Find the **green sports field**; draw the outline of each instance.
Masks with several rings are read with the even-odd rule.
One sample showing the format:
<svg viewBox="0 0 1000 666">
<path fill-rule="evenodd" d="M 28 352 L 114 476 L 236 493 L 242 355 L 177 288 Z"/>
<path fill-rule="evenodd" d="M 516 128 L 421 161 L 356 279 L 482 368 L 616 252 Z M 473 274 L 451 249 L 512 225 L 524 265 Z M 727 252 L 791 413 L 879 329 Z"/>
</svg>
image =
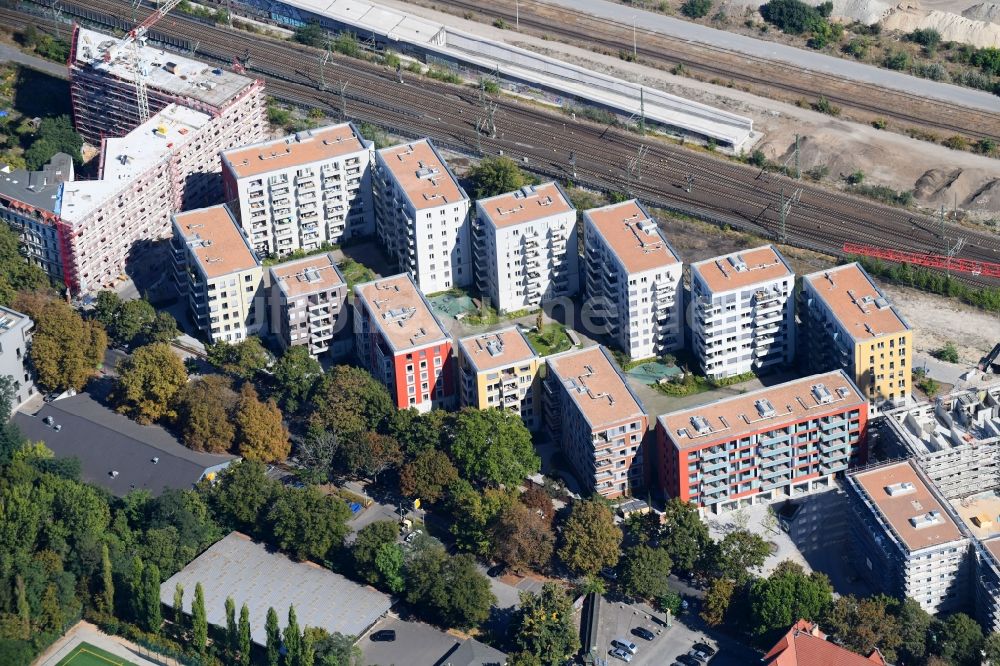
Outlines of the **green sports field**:
<svg viewBox="0 0 1000 666">
<path fill-rule="evenodd" d="M 72 652 L 64 658 L 58 662 L 57 666 L 135 666 L 133 662 L 128 661 L 123 658 L 119 657 L 88 643 L 83 642 L 74 648 Z"/>
</svg>

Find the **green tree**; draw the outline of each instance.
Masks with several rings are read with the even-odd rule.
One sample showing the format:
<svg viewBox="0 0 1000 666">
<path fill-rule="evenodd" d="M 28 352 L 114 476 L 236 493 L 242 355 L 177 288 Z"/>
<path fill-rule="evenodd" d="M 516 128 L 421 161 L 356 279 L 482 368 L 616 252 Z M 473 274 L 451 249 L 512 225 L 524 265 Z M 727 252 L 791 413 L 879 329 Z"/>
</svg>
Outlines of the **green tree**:
<svg viewBox="0 0 1000 666">
<path fill-rule="evenodd" d="M 138 349 L 129 357 L 118 363 L 118 376 L 112 399 L 118 411 L 143 424 L 151 423 L 160 419 L 174 417 L 173 400 L 178 391 L 186 385 L 188 377 L 184 364 L 168 344 L 156 343 Z"/>
<path fill-rule="evenodd" d="M 313 559 L 323 561 L 333 547 L 341 545 L 348 530 L 346 523 L 351 514 L 349 509 L 343 501 L 322 495 L 314 486 L 301 489 L 289 488 L 276 498 L 268 514 L 268 518 L 276 545 L 296 559 L 300 560 Z"/>
<path fill-rule="evenodd" d="M 913 598 L 906 598 L 898 607 L 895 614 L 899 623 L 901 643 L 898 652 L 900 663 L 919 663 L 924 657 L 927 652 L 927 638 L 933 619 Z"/>
<path fill-rule="evenodd" d="M 744 529 L 736 529 L 729 533 L 718 543 L 713 548 L 710 556 L 711 566 L 720 577 L 728 578 L 739 583 L 746 581 L 751 575 L 752 570 L 758 570 L 762 567 L 770 553 L 770 546 L 763 538 Z"/>
<path fill-rule="evenodd" d="M 351 553 L 354 563 L 354 569 L 366 581 L 374 585 L 384 584 L 381 574 L 376 565 L 378 555 L 384 545 L 396 545 L 399 533 L 396 521 L 375 521 L 359 530 L 351 549 Z"/>
<path fill-rule="evenodd" d="M 510 503 L 500 514 L 491 529 L 492 554 L 494 558 L 506 563 L 516 570 L 526 567 L 539 570 L 548 564 L 553 553 L 555 538 L 550 522 L 537 512 L 530 509 L 521 502 Z"/>
<path fill-rule="evenodd" d="M 621 530 L 615 525 L 611 509 L 599 499 L 574 502 L 571 512 L 564 525 L 562 535 L 562 544 L 559 550 L 559 556 L 566 565 L 578 575 L 595 576 L 602 568 L 615 566 L 619 558 L 619 547 L 623 536 Z"/>
<path fill-rule="evenodd" d="M 308 46 L 315 47 L 321 47 L 328 42 L 327 33 L 319 23 L 315 21 L 311 21 L 302 26 L 297 27 L 294 33 L 293 38 L 297 41 Z"/>
<path fill-rule="evenodd" d="M 232 449 L 236 436 L 233 415 L 237 402 L 237 397 L 231 386 L 231 379 L 221 375 L 208 375 L 196 379 L 185 385 L 174 396 L 175 427 L 179 429 L 181 438 L 185 445 L 193 450 L 214 453 L 223 453 Z"/>
<path fill-rule="evenodd" d="M 284 633 L 285 658 L 284 659 L 285 666 L 298 666 L 300 659 L 301 649 L 300 645 L 301 637 L 297 621 L 297 617 L 294 608 L 294 604 L 289 606 L 287 623 Z"/>
<path fill-rule="evenodd" d="M 235 602 L 231 596 L 227 596 L 225 603 L 226 625 L 226 653 L 229 659 L 235 661 L 239 650 L 239 632 L 235 609 Z"/>
<path fill-rule="evenodd" d="M 239 634 L 239 663 L 242 666 L 249 666 L 251 663 L 252 645 L 251 638 L 251 632 L 249 618 L 249 610 L 245 602 L 241 608 L 238 628 Z"/>
<path fill-rule="evenodd" d="M 656 600 L 669 592 L 669 576 L 672 565 L 671 559 L 665 550 L 644 545 L 636 545 L 627 550 L 619 566 L 621 574 L 621 585 L 628 595 L 649 600 Z"/>
<path fill-rule="evenodd" d="M 145 568 L 143 573 L 142 608 L 142 625 L 146 631 L 157 634 L 161 631 L 162 619 L 160 596 L 161 574 L 159 569 L 155 563 L 150 563 Z"/>
<path fill-rule="evenodd" d="M 456 417 L 450 449 L 451 456 L 464 478 L 484 486 L 498 486 L 517 487 L 526 477 L 540 470 L 540 460 L 534 451 L 530 433 L 521 418 L 507 410 L 493 409 L 482 410 L 465 408 Z"/>
<path fill-rule="evenodd" d="M 19 235 L 8 224 L 1 224 L 0 229 L 0 305 L 11 306 L 18 298 L 18 291 L 24 291 L 47 290 L 50 286 L 49 280 L 42 269 L 37 266 L 28 263 L 21 252 L 21 243 Z"/>
<path fill-rule="evenodd" d="M 65 302 L 41 298 L 37 306 L 28 302 L 28 297 L 22 295 L 15 303 L 15 308 L 28 314 L 35 322 L 32 344 L 29 353 L 29 359 L 35 371 L 38 383 L 47 388 L 55 390 L 75 389 L 81 390 L 103 360 L 107 345 L 106 334 L 97 322 L 84 320 Z"/>
<path fill-rule="evenodd" d="M 322 375 L 322 368 L 319 362 L 309 354 L 308 348 L 304 345 L 297 345 L 288 348 L 282 356 L 277 360 L 272 368 L 270 380 L 272 388 L 272 394 L 282 409 L 293 414 L 309 401 L 316 383 Z"/>
<path fill-rule="evenodd" d="M 314 659 L 319 666 L 362 666 L 362 654 L 354 636 L 346 636 L 339 633 L 330 634 L 320 628 L 309 628 L 315 648 L 315 654 Z"/>
<path fill-rule="evenodd" d="M 489 487 L 480 493 L 470 483 L 460 478 L 449 487 L 448 512 L 452 515 L 451 532 L 455 537 L 457 545 L 463 550 L 482 556 L 488 555 L 492 547 L 490 531 L 495 520 L 508 506 L 516 502 L 515 494 L 510 490 Z"/>
<path fill-rule="evenodd" d="M 709 550 L 711 542 L 707 526 L 701 519 L 694 504 L 672 497 L 666 504 L 663 519 L 661 545 L 670 557 L 675 569 L 684 572 L 693 572 Z"/>
<path fill-rule="evenodd" d="M 432 450 L 442 449 L 449 438 L 454 418 L 454 413 L 443 410 L 433 410 L 427 413 L 422 413 L 413 408 L 392 411 L 386 426 L 386 432 L 404 445 L 407 458 L 414 459 L 422 453 Z"/>
<path fill-rule="evenodd" d="M 284 461 L 290 453 L 290 445 L 288 431 L 284 426 L 282 414 L 273 400 L 261 402 L 252 384 L 247 382 L 241 388 L 234 412 L 234 419 L 236 427 L 236 439 L 239 444 L 239 452 L 242 457 L 249 460 L 256 460 L 267 463 Z"/>
<path fill-rule="evenodd" d="M 984 639 L 983 648 L 985 660 L 992 664 L 1000 664 L 1000 633 L 992 632 Z"/>
<path fill-rule="evenodd" d="M 183 598 L 184 592 L 183 587 L 179 582 L 175 584 L 172 607 L 173 611 L 174 630 L 178 639 L 182 641 L 185 631 L 185 619 L 183 607 Z"/>
<path fill-rule="evenodd" d="M 31 611 L 29 603 L 27 599 L 26 586 L 23 577 L 19 575 L 15 577 L 16 609 L 18 630 L 16 637 L 21 640 L 29 640 L 31 633 Z"/>
<path fill-rule="evenodd" d="M 955 613 L 947 618 L 943 623 L 940 641 L 940 656 L 950 663 L 960 666 L 978 666 L 981 662 L 981 652 L 984 641 L 982 629 L 974 619 L 963 613 Z"/>
<path fill-rule="evenodd" d="M 221 341 L 206 345 L 206 354 L 208 362 L 223 372 L 241 379 L 252 379 L 271 362 L 272 358 L 270 354 L 262 344 L 259 338 L 251 336 L 236 343 Z"/>
<path fill-rule="evenodd" d="M 440 544 L 427 537 L 417 540 L 410 552 L 406 568 L 406 586 L 405 597 L 409 603 L 426 615 L 426 619 L 442 626 L 466 629 L 477 626 L 488 618 L 490 606 L 495 602 L 488 579 L 478 571 L 473 556 L 466 554 L 449 557 Z"/>
<path fill-rule="evenodd" d="M 832 587 L 827 577 L 819 572 L 805 573 L 800 565 L 784 560 L 768 578 L 757 579 L 749 586 L 749 605 L 751 612 L 751 633 L 764 643 L 768 643 L 776 632 L 784 632 L 798 619 L 817 621 L 822 618 L 832 602 Z"/>
<path fill-rule="evenodd" d="M 387 589 L 394 594 L 400 592 L 404 589 L 405 583 L 403 576 L 404 562 L 402 547 L 396 543 L 389 543 L 380 545 L 375 560 L 375 569 Z"/>
<path fill-rule="evenodd" d="M 520 592 L 520 604 L 516 612 L 513 627 L 514 642 L 520 651 L 530 655 L 541 664 L 564 664 L 580 647 L 571 599 L 559 585 L 551 583 L 545 583 L 540 594 Z"/>
<path fill-rule="evenodd" d="M 695 19 L 702 18 L 708 15 L 712 6 L 712 0 L 686 0 L 681 6 L 681 13 L 685 16 Z"/>
<path fill-rule="evenodd" d="M 213 486 L 211 496 L 212 503 L 224 522 L 240 530 L 253 534 L 259 533 L 260 526 L 266 522 L 266 510 L 279 491 L 278 484 L 267 477 L 265 465 L 254 461 L 241 461 L 230 465 L 222 475 L 221 480 Z"/>
<path fill-rule="evenodd" d="M 207 646 L 208 627 L 203 588 L 199 581 L 196 585 L 192 605 L 192 617 L 193 645 L 196 651 L 200 654 L 204 654 Z"/>
<path fill-rule="evenodd" d="M 412 461 L 403 465 L 400 474 L 400 490 L 407 497 L 418 498 L 427 503 L 435 503 L 443 497 L 446 488 L 458 478 L 458 471 L 449 458 L 444 452 L 432 449 L 428 449 L 418 453 Z"/>
<path fill-rule="evenodd" d="M 29 171 L 38 171 L 51 160 L 52 156 L 59 152 L 65 153 L 72 157 L 76 165 L 82 165 L 82 156 L 81 151 L 83 144 L 83 138 L 74 130 L 69 116 L 63 115 L 42 119 L 31 145 L 25 153 L 26 167 Z"/>
<path fill-rule="evenodd" d="M 113 573 L 108 546 L 105 542 L 101 547 L 102 565 L 102 584 L 100 602 L 101 610 L 108 615 L 113 615 L 115 610 Z"/>
<path fill-rule="evenodd" d="M 953 342 L 947 341 L 943 347 L 934 352 L 934 356 L 940 360 L 950 363 L 960 363 L 960 357 L 957 349 Z"/>
<path fill-rule="evenodd" d="M 335 467 L 349 476 L 365 477 L 377 481 L 377 475 L 388 469 L 396 467 L 402 462 L 402 451 L 400 445 L 393 437 L 376 432 L 365 432 L 337 439 L 340 446 L 339 464 L 335 463 Z"/>
<path fill-rule="evenodd" d="M 824 621 L 824 629 L 836 638 L 837 642 L 846 648 L 859 654 L 868 655 L 877 647 L 888 661 L 895 663 L 897 659 L 897 649 L 902 643 L 899 621 L 893 612 L 898 604 L 895 599 L 882 595 L 865 598 L 858 598 L 851 595 L 846 595 L 835 600 Z"/>
<path fill-rule="evenodd" d="M 141 558 L 135 555 L 131 560 L 129 568 L 125 574 L 126 578 L 126 585 L 128 592 L 128 616 L 131 621 L 137 624 L 142 622 L 144 610 L 143 605 L 144 594 L 143 579 L 143 574 L 145 566 Z"/>
<path fill-rule="evenodd" d="M 129 346 L 139 339 L 145 332 L 149 330 L 156 318 L 156 311 L 148 301 L 141 299 L 120 302 L 110 326 L 105 323 L 109 336 L 116 344 Z"/>
<path fill-rule="evenodd" d="M 174 318 L 169 312 L 159 310 L 156 314 L 152 322 L 145 328 L 140 336 L 140 344 L 149 344 L 161 342 L 168 343 L 179 337 L 181 333 Z"/>
<path fill-rule="evenodd" d="M 322 376 L 313 397 L 313 410 L 310 416 L 310 426 L 314 431 L 330 430 L 341 439 L 357 436 L 362 433 L 380 430 L 389 419 L 394 410 L 394 405 L 385 387 L 364 370 L 349 366 L 335 366 Z"/>
<path fill-rule="evenodd" d="M 280 662 L 280 657 L 281 637 L 279 623 L 277 614 L 273 607 L 269 607 L 266 617 L 266 654 L 268 666 L 279 666 Z"/>
<path fill-rule="evenodd" d="M 299 666 L 314 666 L 315 660 L 315 643 L 314 632 L 310 631 L 310 627 L 305 627 L 303 633 L 301 647 L 301 652 Z"/>
<path fill-rule="evenodd" d="M 468 172 L 469 177 L 473 184 L 475 199 L 482 199 L 514 191 L 520 188 L 529 182 L 528 178 L 513 159 L 505 156 L 484 158 Z"/>
<path fill-rule="evenodd" d="M 819 22 L 823 19 L 817 9 L 799 0 L 771 0 L 760 7 L 760 12 L 765 21 L 780 28 L 784 32 L 791 34 L 801 34 L 812 29 Z"/>
</svg>

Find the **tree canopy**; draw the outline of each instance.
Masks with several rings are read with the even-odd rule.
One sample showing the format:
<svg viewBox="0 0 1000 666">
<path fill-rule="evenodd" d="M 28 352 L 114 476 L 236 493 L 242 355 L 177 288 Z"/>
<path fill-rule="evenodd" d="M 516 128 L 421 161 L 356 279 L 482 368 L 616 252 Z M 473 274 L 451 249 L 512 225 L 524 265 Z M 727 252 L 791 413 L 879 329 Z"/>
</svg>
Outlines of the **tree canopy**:
<svg viewBox="0 0 1000 666">
<path fill-rule="evenodd" d="M 549 521 L 537 512 L 530 509 L 521 502 L 514 502 L 506 506 L 493 523 L 491 531 L 492 555 L 496 559 L 503 562 L 517 570 L 527 567 L 536 570 L 542 570 L 548 563 L 554 551 L 555 536 Z"/>
<path fill-rule="evenodd" d="M 575 622 L 571 598 L 557 584 L 549 582 L 544 584 L 540 594 L 521 592 L 519 607 L 515 615 L 512 631 L 514 642 L 520 653 L 527 655 L 540 664 L 563 664 L 581 647 Z"/>
<path fill-rule="evenodd" d="M 302 344 L 288 348 L 272 367 L 270 380 L 272 387 L 271 395 L 276 399 L 281 408 L 290 413 L 296 412 L 310 399 L 316 383 L 322 375 L 322 368 L 319 362 L 309 354 L 308 348 Z"/>
<path fill-rule="evenodd" d="M 365 432 L 379 431 L 383 428 L 394 411 L 394 405 L 385 387 L 363 369 L 343 365 L 335 366 L 325 373 L 318 385 L 312 399 L 313 409 L 310 415 L 310 428 L 314 431 L 330 430 L 340 439 L 355 437 Z"/>
<path fill-rule="evenodd" d="M 621 530 L 615 525 L 611 509 L 602 500 L 592 499 L 573 503 L 571 512 L 564 525 L 562 535 L 562 544 L 559 550 L 559 557 L 576 574 L 593 577 L 603 568 L 616 566 L 619 558 L 619 547 L 623 536 Z"/>
<path fill-rule="evenodd" d="M 252 384 L 247 382 L 241 388 L 234 410 L 234 420 L 236 428 L 236 438 L 240 455 L 246 459 L 271 463 L 285 460 L 288 456 L 291 448 L 288 431 L 283 422 L 283 416 L 273 399 L 261 403 Z"/>
<path fill-rule="evenodd" d="M 108 291 L 100 291 L 95 301 L 94 318 L 104 326 L 111 341 L 116 345 L 128 347 L 156 342 L 169 342 L 180 334 L 175 319 L 166 311 L 157 312 L 149 302 L 143 299 L 122 301 L 115 292 Z"/>
<path fill-rule="evenodd" d="M 475 199 L 482 199 L 514 191 L 522 187 L 530 181 L 514 160 L 506 156 L 498 156 L 483 159 L 469 170 L 469 177 L 473 184 Z"/>
<path fill-rule="evenodd" d="M 9 307 L 14 303 L 18 291 L 45 290 L 49 288 L 50 284 L 49 280 L 42 269 L 29 263 L 22 254 L 19 235 L 7 224 L 0 224 L 0 305 Z"/>
<path fill-rule="evenodd" d="M 749 588 L 749 605 L 751 613 L 751 633 L 766 645 L 777 633 L 786 631 L 798 619 L 818 621 L 823 618 L 832 601 L 832 587 L 827 577 L 819 572 L 805 573 L 800 565 L 785 560 L 769 577 L 755 580 Z"/>
<path fill-rule="evenodd" d="M 440 544 L 427 536 L 416 540 L 410 551 L 406 566 L 406 601 L 412 605 L 421 607 L 430 620 L 443 626 L 467 629 L 477 626 L 488 618 L 490 607 L 496 600 L 490 588 L 489 580 L 476 568 L 474 557 L 467 554 L 449 556 Z"/>
<path fill-rule="evenodd" d="M 302 489 L 290 488 L 279 494 L 274 501 L 267 515 L 277 546 L 299 560 L 310 559 L 320 561 L 325 560 L 333 548 L 341 545 L 348 531 L 346 522 L 351 516 L 349 508 L 342 500 L 322 495 L 313 485 Z"/>
<path fill-rule="evenodd" d="M 45 295 L 22 293 L 15 302 L 14 307 L 30 316 L 36 322 L 29 358 L 39 384 L 49 389 L 60 390 L 70 389 L 81 390 L 102 362 L 107 346 L 107 337 L 103 329 L 96 321 L 85 321 L 68 304 Z"/>
<path fill-rule="evenodd" d="M 163 418 L 172 418 L 177 415 L 173 408 L 175 395 L 186 385 L 188 377 L 184 364 L 167 343 L 155 343 L 140 348 L 119 363 L 117 370 L 118 376 L 112 399 L 118 411 L 141 423 L 148 424 Z"/>
<path fill-rule="evenodd" d="M 237 401 L 236 393 L 231 388 L 232 383 L 229 378 L 221 375 L 209 375 L 193 380 L 178 391 L 174 397 L 175 424 L 185 445 L 195 450 L 213 453 L 222 453 L 230 450 L 235 440 L 236 429 L 231 416 Z"/>
<path fill-rule="evenodd" d="M 208 362 L 223 372 L 241 379 L 252 379 L 272 361 L 271 355 L 256 336 L 251 336 L 235 343 L 220 341 L 206 345 L 206 353 Z"/>
<path fill-rule="evenodd" d="M 483 486 L 499 486 L 516 487 L 526 477 L 540 470 L 540 460 L 534 451 L 531 436 L 520 416 L 507 410 L 493 409 L 482 410 L 466 408 L 459 413 L 455 420 L 450 448 L 451 457 L 460 471 L 463 478 Z"/>
<path fill-rule="evenodd" d="M 432 449 L 428 449 L 417 454 L 414 459 L 402 467 L 400 475 L 400 489 L 403 494 L 412 498 L 420 498 L 423 502 L 432 503 L 436 502 L 442 498 L 446 488 L 458 478 L 458 471 L 449 458 L 444 452 Z"/>
<path fill-rule="evenodd" d="M 623 558 L 619 565 L 621 586 L 628 595 L 648 600 L 655 600 L 665 596 L 670 591 L 669 584 L 669 577 L 672 565 L 672 561 L 664 549 L 640 544 L 627 549 Z"/>
</svg>

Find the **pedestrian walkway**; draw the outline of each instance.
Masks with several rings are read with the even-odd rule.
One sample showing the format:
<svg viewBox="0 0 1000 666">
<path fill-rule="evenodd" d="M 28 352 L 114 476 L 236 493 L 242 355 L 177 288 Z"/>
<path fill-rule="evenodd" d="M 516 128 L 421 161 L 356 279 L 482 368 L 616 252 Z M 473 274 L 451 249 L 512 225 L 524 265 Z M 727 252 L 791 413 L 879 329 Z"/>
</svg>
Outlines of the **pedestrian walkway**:
<svg viewBox="0 0 1000 666">
<path fill-rule="evenodd" d="M 22 52 L 15 47 L 7 44 L 0 43 L 0 61 L 13 63 L 25 66 L 59 78 L 68 79 L 68 71 L 66 66 L 31 55 Z"/>
</svg>

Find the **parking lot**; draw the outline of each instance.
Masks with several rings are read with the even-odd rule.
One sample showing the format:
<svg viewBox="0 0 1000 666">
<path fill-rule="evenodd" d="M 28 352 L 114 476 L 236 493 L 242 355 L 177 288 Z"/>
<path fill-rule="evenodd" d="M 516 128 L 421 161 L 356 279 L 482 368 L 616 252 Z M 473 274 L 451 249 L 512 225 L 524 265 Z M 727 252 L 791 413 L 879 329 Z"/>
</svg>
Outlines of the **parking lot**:
<svg viewBox="0 0 1000 666">
<path fill-rule="evenodd" d="M 357 642 L 363 654 L 365 664 L 377 666 L 403 666 L 411 664 L 435 665 L 460 640 L 429 625 L 418 622 L 406 622 L 390 614 L 378 622 Z M 394 641 L 380 642 L 371 640 L 371 634 L 384 629 L 391 629 L 397 633 Z"/>
</svg>

